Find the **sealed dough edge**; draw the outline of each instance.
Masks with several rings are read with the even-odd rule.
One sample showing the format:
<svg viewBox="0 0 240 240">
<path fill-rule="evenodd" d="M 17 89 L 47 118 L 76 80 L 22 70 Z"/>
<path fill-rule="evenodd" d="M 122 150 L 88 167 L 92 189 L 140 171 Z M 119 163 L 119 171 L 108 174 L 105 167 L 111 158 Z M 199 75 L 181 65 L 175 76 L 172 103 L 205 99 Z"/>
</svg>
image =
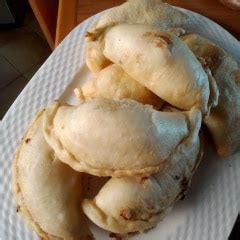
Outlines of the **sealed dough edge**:
<svg viewBox="0 0 240 240">
<path fill-rule="evenodd" d="M 53 238 L 58 239 L 56 236 L 50 235 L 45 232 L 33 219 L 30 212 L 28 210 L 24 203 L 24 201 L 23 197 L 21 193 L 20 187 L 18 183 L 18 173 L 17 164 L 22 145 L 27 136 L 29 131 L 31 130 L 32 124 L 39 120 L 44 111 L 44 110 L 41 111 L 37 113 L 37 114 L 29 125 L 24 134 L 23 139 L 16 152 L 15 158 L 12 166 L 13 178 L 12 187 L 16 202 L 17 203 L 16 212 L 19 212 L 24 218 L 28 225 L 34 229 L 43 239 L 48 239 L 50 238 L 55 239 Z"/>
<path fill-rule="evenodd" d="M 189 136 L 196 126 L 195 120 L 190 115 L 196 116 L 201 122 L 201 113 L 199 109 L 194 108 L 187 112 L 169 113 L 154 110 L 151 106 L 142 104 L 129 99 L 119 100 L 114 100 L 98 98 L 83 103 L 77 106 L 69 106 L 56 102 L 51 103 L 47 108 L 44 114 L 44 123 L 43 125 L 45 138 L 48 143 L 54 150 L 59 159 L 64 162 L 77 171 L 89 173 L 98 176 L 112 176 L 116 177 L 129 176 L 147 176 L 164 169 L 168 166 L 175 151 L 178 144 L 183 145 L 183 140 Z M 111 154 L 108 153 L 111 148 Z"/>
<path fill-rule="evenodd" d="M 88 173 L 97 176 L 112 176 L 116 177 L 129 176 L 136 176 L 149 175 L 167 167 L 168 165 L 168 160 L 163 160 L 161 164 L 153 166 L 146 167 L 139 169 L 129 169 L 131 170 L 125 169 L 121 170 L 103 169 L 99 169 L 86 164 L 84 161 L 79 162 L 75 157 L 75 156 L 68 151 L 64 148 L 61 142 L 51 129 L 53 125 L 54 118 L 59 108 L 62 104 L 57 100 L 48 105 L 44 114 L 43 126 L 43 130 L 45 138 L 49 145 L 61 156 L 60 160 L 67 164 L 75 170 L 81 172 Z"/>
<path fill-rule="evenodd" d="M 66 192 L 60 193 L 66 190 L 62 185 L 61 181 L 58 181 L 58 177 L 66 178 L 66 185 L 71 176 L 71 187 L 78 187 L 82 180 L 82 174 L 75 172 L 65 164 L 56 159 L 52 149 L 46 144 L 42 131 L 42 121 L 44 110 L 37 113 L 27 128 L 20 144 L 16 152 L 16 155 L 12 167 L 13 177 L 12 186 L 13 192 L 17 205 L 16 211 L 22 216 L 27 224 L 44 240 L 73 239 L 71 240 L 92 239 L 92 235 L 88 227 L 85 222 L 84 216 L 80 206 L 83 192 L 81 189 L 76 189 L 77 193 L 72 195 L 71 198 L 67 199 L 71 194 L 72 188 Z M 54 189 L 51 190 L 49 186 L 53 180 Z M 56 204 L 54 198 L 58 196 L 60 197 Z M 66 196 L 65 200 L 60 196 L 61 194 Z M 75 212 L 70 219 L 68 214 L 71 214 Z M 46 149 L 40 149 L 42 145 Z M 53 197 L 51 200 L 51 192 Z M 68 202 L 68 206 L 64 201 Z M 53 212 L 51 216 L 51 208 Z M 71 219 L 71 223 L 67 222 Z M 72 227 L 68 228 L 71 224 Z M 46 159 L 46 165 L 44 162 Z"/>
</svg>

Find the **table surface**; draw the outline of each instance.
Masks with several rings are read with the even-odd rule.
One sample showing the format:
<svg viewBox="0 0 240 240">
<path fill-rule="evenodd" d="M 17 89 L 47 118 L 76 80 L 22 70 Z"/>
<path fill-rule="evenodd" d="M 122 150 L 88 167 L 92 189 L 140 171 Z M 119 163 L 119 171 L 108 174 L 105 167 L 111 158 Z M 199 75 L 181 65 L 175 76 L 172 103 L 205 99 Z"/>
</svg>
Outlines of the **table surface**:
<svg viewBox="0 0 240 240">
<path fill-rule="evenodd" d="M 28 0 L 31 6 L 49 44 L 52 49 L 59 44 L 74 27 L 81 22 L 91 16 L 101 11 L 118 5 L 124 2 L 124 0 L 103 0 L 99 1 L 93 0 L 73 0 L 69 1 L 63 0 Z M 192 10 L 201 14 L 213 20 L 224 27 L 238 39 L 240 40 L 240 10 L 233 10 L 220 3 L 219 0 L 165 0 L 170 4 Z"/>
<path fill-rule="evenodd" d="M 240 10 L 233 10 L 227 7 L 221 3 L 217 0 L 166 0 L 167 3 L 194 11 L 199 13 L 213 20 L 222 26 L 235 36 L 240 41 Z M 85 19 L 105 9 L 114 7 L 126 1 L 120 0 L 103 0 L 99 1 L 91 0 L 78 0 L 77 13 L 77 23 L 79 23 Z"/>
</svg>

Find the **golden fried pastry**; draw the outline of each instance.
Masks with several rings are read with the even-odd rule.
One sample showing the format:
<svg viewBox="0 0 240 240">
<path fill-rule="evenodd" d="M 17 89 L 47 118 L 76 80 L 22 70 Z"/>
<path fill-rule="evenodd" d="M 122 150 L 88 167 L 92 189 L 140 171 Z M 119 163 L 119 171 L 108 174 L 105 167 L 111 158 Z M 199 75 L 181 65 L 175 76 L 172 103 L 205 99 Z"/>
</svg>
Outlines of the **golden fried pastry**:
<svg viewBox="0 0 240 240">
<path fill-rule="evenodd" d="M 92 98 L 100 97 L 112 99 L 118 99 L 129 98 L 137 101 L 144 104 L 149 104 L 155 106 L 158 110 L 162 106 L 163 102 L 162 100 L 149 90 L 140 84 L 125 73 L 122 68 L 115 64 L 113 64 L 101 70 L 99 73 L 96 73 L 92 80 L 85 83 L 82 88 L 75 89 L 75 92 L 80 99 L 81 100 L 88 100 Z"/>
<path fill-rule="evenodd" d="M 134 24 L 120 24 L 107 30 L 101 40 L 102 51 L 105 56 L 113 62 L 117 64 L 130 76 L 141 84 L 149 89 L 162 99 L 174 106 L 188 111 L 193 106 L 198 107 L 206 116 L 213 104 L 214 107 L 217 103 L 217 98 L 210 98 L 213 96 L 217 97 L 217 94 L 212 94 L 210 90 L 216 89 L 210 86 L 216 83 L 208 78 L 208 74 L 205 72 L 200 63 L 186 45 L 177 37 L 169 33 L 161 31 L 159 28 L 152 27 L 148 25 Z"/>
<path fill-rule="evenodd" d="M 187 22 L 187 16 L 182 12 L 163 2 L 159 0 L 129 0 L 129 1 L 119 6 L 110 9 L 106 11 L 94 25 L 89 28 L 86 35 L 87 39 L 86 50 L 86 62 L 91 71 L 95 72 L 99 71 L 111 63 L 102 53 L 99 48 L 99 44 L 95 36 L 100 34 L 104 30 L 109 27 L 121 23 L 135 23 L 148 24 L 154 26 L 158 26 L 165 29 L 172 27 L 177 27 L 181 26 Z"/>
<path fill-rule="evenodd" d="M 201 119 L 201 114 L 197 108 L 185 113 L 166 113 L 154 110 L 151 106 L 141 104 L 135 101 L 128 99 L 121 100 L 99 99 L 93 99 L 76 107 L 63 105 L 58 102 L 54 102 L 48 106 L 44 115 L 44 131 L 45 137 L 50 146 L 54 149 L 59 159 L 70 165 L 75 170 L 88 173 L 99 176 L 147 176 L 164 168 L 169 164 L 170 160 L 174 158 L 176 147 L 183 144 L 182 140 L 187 138 L 194 130 L 196 126 Z"/>
<path fill-rule="evenodd" d="M 184 197 L 190 185 L 191 179 L 202 157 L 202 150 L 199 151 L 200 146 L 199 139 L 199 131 L 201 123 L 197 117 L 198 116 L 193 116 L 197 122 L 196 127 L 188 138 L 184 140 L 184 145 L 177 147 L 176 152 L 178 152 L 177 157 L 166 169 L 155 174 L 150 177 L 136 178 L 132 177 L 112 178 L 105 184 L 93 200 L 87 199 L 83 200 L 83 211 L 95 224 L 107 230 L 118 233 L 125 233 L 138 231 L 140 232 L 153 227 L 169 212 L 176 201 Z"/>
<path fill-rule="evenodd" d="M 13 167 L 13 187 L 17 203 L 17 210 L 42 239 L 70 239 L 75 240 L 86 239 L 90 234 L 81 207 L 81 202 L 83 197 L 82 188 L 82 174 L 75 171 L 65 164 L 58 160 L 53 151 L 45 141 L 42 130 L 42 116 L 43 112 L 39 112 L 36 116 L 28 128 L 17 152 Z"/>
<path fill-rule="evenodd" d="M 219 96 L 218 105 L 212 109 L 209 117 L 204 120 L 205 123 L 216 145 L 217 151 L 220 156 L 226 156 L 232 154 L 240 149 L 240 127 L 239 129 L 240 121 L 240 70 L 236 61 L 222 49 L 207 39 L 195 34 L 188 34 L 181 37 L 182 39 L 194 53 L 205 61 L 205 65 L 211 70 L 214 78 L 215 78 L 219 92 Z"/>
</svg>

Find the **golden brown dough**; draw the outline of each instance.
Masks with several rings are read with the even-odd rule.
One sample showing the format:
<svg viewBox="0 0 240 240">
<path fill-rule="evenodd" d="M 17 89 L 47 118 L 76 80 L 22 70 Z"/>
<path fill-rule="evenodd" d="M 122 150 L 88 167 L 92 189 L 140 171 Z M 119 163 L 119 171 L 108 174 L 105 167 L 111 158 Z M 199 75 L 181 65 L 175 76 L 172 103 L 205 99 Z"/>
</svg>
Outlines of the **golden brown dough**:
<svg viewBox="0 0 240 240">
<path fill-rule="evenodd" d="M 86 223 L 81 207 L 81 202 L 83 197 L 82 186 L 82 174 L 75 171 L 68 166 L 57 159 L 53 151 L 45 141 L 42 130 L 42 116 L 43 112 L 39 112 L 30 125 L 18 150 L 16 156 L 13 166 L 13 188 L 17 203 L 17 210 L 42 239 L 70 239 L 75 240 L 86 239 L 90 236 L 90 232 Z"/>
<path fill-rule="evenodd" d="M 155 106 L 158 110 L 162 105 L 164 100 L 162 100 L 149 90 L 140 84 L 129 76 L 116 64 L 113 64 L 101 70 L 99 73 L 96 73 L 92 80 L 85 83 L 82 88 L 75 89 L 75 93 L 76 93 L 80 100 L 88 100 L 92 98 L 100 97 L 112 99 L 119 99 L 128 98 L 139 102 L 145 104 L 149 104 Z"/>
<path fill-rule="evenodd" d="M 58 102 L 55 102 L 48 106 L 44 115 L 44 131 L 45 137 L 50 146 L 54 149 L 58 157 L 63 161 L 70 165 L 73 169 L 99 176 L 146 176 L 158 171 L 166 167 L 175 154 L 175 150 L 177 146 L 182 144 L 182 140 L 188 137 L 201 121 L 201 113 L 197 108 L 185 113 L 167 113 L 154 110 L 151 106 L 141 104 L 135 101 L 128 99 L 121 100 L 99 99 L 93 99 L 76 107 L 63 105 Z"/>
<path fill-rule="evenodd" d="M 111 26 L 121 23 L 135 23 L 148 24 L 152 26 L 158 26 L 163 29 L 166 29 L 172 27 L 178 27 L 184 25 L 188 20 L 186 15 L 180 11 L 174 8 L 170 5 L 159 0 L 131 0 L 119 6 L 110 9 L 105 12 L 95 24 L 89 28 L 86 35 L 87 39 L 86 50 L 86 62 L 91 71 L 95 72 L 99 71 L 105 67 L 110 64 L 110 61 L 101 53 L 98 42 L 95 36 L 100 34 L 103 30 Z"/>
<path fill-rule="evenodd" d="M 195 34 L 188 34 L 181 37 L 182 39 L 194 53 L 205 61 L 205 65 L 210 68 L 215 79 L 219 90 L 219 100 L 218 105 L 211 110 L 210 116 L 206 119 L 204 121 L 216 145 L 217 151 L 220 156 L 226 156 L 232 154 L 240 149 L 240 78 L 240 70 L 236 61 L 222 49 L 207 39 Z"/>
</svg>

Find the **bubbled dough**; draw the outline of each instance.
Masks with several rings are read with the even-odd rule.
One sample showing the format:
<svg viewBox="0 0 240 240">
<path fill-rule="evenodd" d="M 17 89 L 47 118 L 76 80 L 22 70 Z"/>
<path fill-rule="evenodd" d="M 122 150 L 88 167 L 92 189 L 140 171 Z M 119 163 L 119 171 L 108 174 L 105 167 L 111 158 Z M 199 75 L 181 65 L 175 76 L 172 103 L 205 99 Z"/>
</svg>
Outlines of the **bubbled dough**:
<svg viewBox="0 0 240 240">
<path fill-rule="evenodd" d="M 127 98 L 138 101 L 138 102 L 155 106 L 159 110 L 163 104 L 163 100 L 162 100 L 149 90 L 145 87 L 140 84 L 125 73 L 122 68 L 115 64 L 112 64 L 99 72 L 95 74 L 92 80 L 88 81 L 84 84 L 82 88 L 76 89 L 77 95 L 80 99 L 88 100 L 92 98 L 101 97 L 112 99 L 120 99 Z"/>
<path fill-rule="evenodd" d="M 54 149 L 58 157 L 76 170 L 85 172 L 99 176 L 134 176 L 149 175 L 165 167 L 169 162 L 170 155 L 175 153 L 175 149 L 190 132 L 189 127 L 189 115 L 198 111 L 194 109 L 188 113 L 168 113 L 157 111 L 148 105 L 143 105 L 130 99 L 120 100 L 103 99 L 99 98 L 83 103 L 76 107 L 70 106 L 63 106 L 58 102 L 54 102 L 47 108 L 44 118 L 44 131 L 45 137 L 50 146 Z"/>
</svg>

